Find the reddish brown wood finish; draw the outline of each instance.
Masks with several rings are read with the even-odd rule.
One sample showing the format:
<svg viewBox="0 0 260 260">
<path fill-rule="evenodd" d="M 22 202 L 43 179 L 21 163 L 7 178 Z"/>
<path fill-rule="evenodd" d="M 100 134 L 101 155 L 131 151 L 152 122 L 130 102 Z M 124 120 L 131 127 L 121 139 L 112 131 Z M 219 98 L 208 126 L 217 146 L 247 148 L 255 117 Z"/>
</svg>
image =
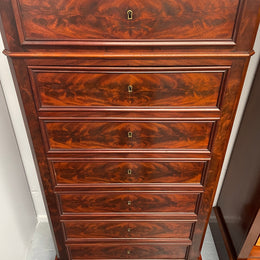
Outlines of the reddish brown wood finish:
<svg viewBox="0 0 260 260">
<path fill-rule="evenodd" d="M 260 259 L 260 247 L 258 246 L 254 246 L 249 256 L 249 259 Z"/>
<path fill-rule="evenodd" d="M 75 107 L 79 108 L 83 107 L 102 106 L 143 106 L 147 107 L 160 106 L 182 107 L 189 106 L 201 106 L 216 107 L 220 90 L 223 80 L 224 71 L 217 71 L 218 67 L 216 67 L 216 71 L 203 72 L 199 70 L 183 71 L 178 70 L 170 72 L 169 68 L 161 68 L 160 72 L 148 68 L 142 71 L 130 72 L 128 68 L 120 68 L 123 70 L 117 72 L 111 68 L 103 69 L 103 71 L 93 71 L 83 68 L 68 68 L 64 67 L 58 68 L 54 68 L 50 69 L 40 69 L 35 68 L 31 70 L 31 74 L 33 83 L 36 100 L 39 99 L 39 108 L 47 108 L 64 107 L 68 108 Z"/>
<path fill-rule="evenodd" d="M 69 245 L 68 247 L 72 260 L 81 259 L 158 259 L 156 260 L 165 259 L 184 259 L 186 254 L 187 249 L 187 245 L 179 244 L 179 245 L 167 243 L 155 244 L 151 243 L 141 244 L 134 244 L 130 243 L 128 244 L 111 244 L 105 245 L 95 244 L 73 245 Z"/>
<path fill-rule="evenodd" d="M 87 241 L 91 239 L 111 239 L 115 240 L 124 239 L 136 239 L 140 238 L 145 239 L 166 239 L 170 240 L 175 238 L 184 238 L 189 239 L 193 222 L 169 221 L 146 221 L 148 220 L 138 221 L 129 220 L 121 221 L 101 221 L 64 221 L 64 228 L 67 240 L 70 241 L 76 240 L 79 241 Z"/>
<path fill-rule="evenodd" d="M 249 58 L 253 53 L 252 47 L 259 19 L 260 0 L 196 1 L 187 0 L 175 1 L 153 1 L 131 2 L 135 7 L 125 6 L 126 1 L 92 1 L 88 0 L 70 1 L 56 1 L 53 9 L 54 1 L 0 0 L 1 23 L 6 49 L 5 54 L 13 58 L 13 71 L 18 83 L 17 89 L 24 107 L 49 211 L 59 252 L 59 260 L 86 259 L 174 259 L 197 260 L 200 256 L 200 250 L 217 183 Z M 135 243 L 119 238 L 112 243 L 103 238 L 92 238 L 76 243 L 66 243 L 62 221 L 104 221 L 135 221 L 146 226 L 153 221 L 166 223 L 177 220 L 197 222 L 190 229 L 191 242 L 181 236 L 187 235 L 186 228 L 173 243 L 166 243 L 167 238 L 141 238 Z M 85 184 L 86 178 L 79 183 L 79 176 L 85 167 L 72 171 L 72 176 L 61 172 L 57 175 L 62 185 L 56 185 L 54 178 L 55 171 L 50 162 L 73 162 L 78 165 L 78 161 L 91 163 L 90 173 L 94 176 L 94 163 L 104 163 L 109 171 L 108 163 L 118 163 L 122 166 L 133 162 L 144 167 L 144 177 L 133 179 L 133 183 L 115 182 L 121 175 L 108 173 L 107 179 L 98 172 L 96 178 Z M 137 78 L 138 86 L 143 79 L 152 90 L 146 95 L 139 93 L 130 106 L 117 87 L 114 91 L 118 101 L 103 87 L 95 90 L 101 97 L 87 96 L 82 87 L 88 80 L 85 74 L 95 76 L 91 82 L 97 81 L 104 84 L 104 75 L 109 79 L 109 86 L 113 84 L 112 75 L 123 80 Z M 130 125 L 144 130 L 131 149 L 127 143 L 117 144 L 108 141 L 112 132 L 106 131 L 105 138 L 97 132 L 91 136 L 96 140 L 91 149 L 86 142 L 80 142 L 79 137 L 90 141 L 87 126 L 92 126 L 93 131 L 100 129 L 100 125 L 113 129 L 114 136 L 120 137 L 122 126 Z M 185 166 L 181 175 L 169 176 L 156 173 L 156 179 L 148 177 L 155 164 L 163 170 L 169 167 L 181 172 L 181 162 L 187 165 L 187 161 L 194 161 L 197 167 L 192 178 L 192 167 Z M 64 95 L 65 89 L 77 86 L 75 81 L 71 84 L 69 79 L 71 74 L 80 79 L 78 103 Z M 130 193 L 137 203 L 132 210 L 119 207 L 124 200 Z M 59 82 L 59 92 L 56 97 L 47 94 L 56 78 Z M 125 21 L 125 13 L 133 7 L 133 20 Z M 48 142 L 51 133 L 52 145 L 57 145 L 55 149 L 49 151 Z M 162 95 L 167 90 L 171 95 L 153 96 L 159 88 Z M 178 94 L 181 86 L 186 86 L 188 93 Z M 177 82 L 178 87 L 168 87 L 168 82 Z M 198 161 L 205 165 L 202 175 Z M 61 206 L 71 213 L 61 214 Z M 99 13 L 95 22 L 89 18 Z M 188 74 L 192 79 L 191 84 L 187 84 Z M 142 89 L 146 91 L 148 87 L 142 83 Z M 146 185 L 139 185 L 138 181 L 145 181 Z M 90 203 L 94 208 L 83 208 Z M 65 204 L 60 204 L 59 195 Z M 109 23 L 117 26 L 105 27 Z M 121 14 L 121 6 L 126 8 Z M 69 96 L 75 94 L 70 89 Z M 180 160 L 179 167 L 174 163 Z M 197 78 L 201 74 L 201 83 Z M 178 137 L 173 142 L 171 137 Z"/>
<path fill-rule="evenodd" d="M 149 161 L 145 162 L 106 162 L 78 161 L 74 160 L 72 161 L 50 161 L 51 165 L 57 185 L 72 185 L 79 184 L 83 185 L 106 184 L 113 183 L 117 184 L 128 183 L 132 183 L 136 184 L 140 183 L 154 183 L 152 184 L 161 183 L 201 183 L 202 174 L 205 166 L 205 162 L 182 162 L 178 161 L 174 162 L 153 162 Z"/>
<path fill-rule="evenodd" d="M 170 40 L 213 40 L 228 41 L 232 42 L 234 28 L 239 5 L 239 0 L 226 0 L 224 5 L 221 1 L 215 0 L 210 0 L 205 6 L 205 1 L 201 0 L 196 2 L 183 0 L 179 1 L 156 0 L 152 2 L 148 0 L 140 2 L 129 2 L 125 0 L 118 0 L 95 2 L 88 0 L 49 1 L 44 1 L 12 0 L 20 35 L 21 42 L 28 41 L 32 43 L 35 41 L 67 41 L 71 40 L 78 41 L 83 40 L 87 41 L 91 40 L 108 41 L 124 40 L 128 41 L 139 40 L 165 41 Z M 128 20 L 127 15 L 128 10 L 133 10 L 133 19 Z"/>
<path fill-rule="evenodd" d="M 160 192 L 113 192 L 109 191 L 105 192 L 100 192 L 96 191 L 94 195 L 93 192 L 73 194 L 59 194 L 59 198 L 61 205 L 62 214 L 77 214 L 100 213 L 111 213 L 116 212 L 120 213 L 139 212 L 179 212 L 194 213 L 196 209 L 196 204 L 198 200 L 198 194 L 194 193 L 174 193 L 166 192 L 168 193 Z"/>
<path fill-rule="evenodd" d="M 213 125 L 213 122 L 146 122 L 142 123 L 138 122 L 90 122 L 78 121 L 50 122 L 46 121 L 44 125 L 46 130 L 46 133 L 50 150 L 75 150 L 98 149 L 176 149 L 208 149 L 210 136 Z"/>
</svg>

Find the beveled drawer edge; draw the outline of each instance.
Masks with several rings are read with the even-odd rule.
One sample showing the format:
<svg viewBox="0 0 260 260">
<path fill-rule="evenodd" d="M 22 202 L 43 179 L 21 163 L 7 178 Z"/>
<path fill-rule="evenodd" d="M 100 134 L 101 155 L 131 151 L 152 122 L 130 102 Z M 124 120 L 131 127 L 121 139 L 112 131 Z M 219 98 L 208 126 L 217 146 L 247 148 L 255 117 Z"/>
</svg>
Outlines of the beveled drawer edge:
<svg viewBox="0 0 260 260">
<path fill-rule="evenodd" d="M 135 149 L 137 150 L 131 149 L 133 150 L 127 149 L 104 149 L 100 150 L 96 149 L 80 150 L 62 150 L 54 149 L 56 150 L 51 150 L 47 151 L 48 156 L 49 155 L 60 154 L 112 154 L 148 154 L 146 153 L 155 154 L 166 154 L 183 153 L 181 154 L 190 153 L 199 153 L 207 155 L 211 155 L 211 154 L 210 150 L 206 149 L 155 149 Z"/>
<path fill-rule="evenodd" d="M 163 243 L 180 244 L 191 245 L 191 243 L 192 243 L 190 239 L 174 238 L 91 238 L 71 239 L 67 239 L 65 236 L 65 243 L 69 245 L 77 244 L 94 243 L 128 243 L 155 243 Z"/>
<path fill-rule="evenodd" d="M 203 185 L 199 184 L 191 184 L 187 183 L 183 184 L 179 183 L 172 183 L 167 184 L 165 183 L 139 184 L 135 183 L 131 184 L 124 184 L 117 183 L 113 184 L 109 184 L 107 185 L 99 184 L 101 185 L 96 184 L 90 185 L 79 185 L 75 184 L 69 185 L 58 185 L 54 187 L 54 193 L 60 194 L 64 193 L 77 192 L 82 192 L 86 191 L 86 189 L 89 191 L 108 191 L 106 190 L 113 191 L 123 191 L 123 189 L 133 190 L 136 192 L 147 192 L 151 191 L 151 187 L 152 185 L 152 190 L 153 192 L 158 191 L 156 192 L 165 191 L 178 193 L 187 192 L 201 192 L 205 191 Z"/>
<path fill-rule="evenodd" d="M 203 191 L 203 187 L 201 184 L 179 183 L 110 183 L 104 184 L 100 183 L 95 183 L 91 184 L 87 184 L 83 185 L 77 184 L 71 184 L 67 185 L 61 184 L 55 186 L 54 188 L 54 192 L 57 193 L 75 191 L 81 192 L 87 189 L 89 190 L 102 189 L 110 189 L 116 190 L 117 188 L 121 189 L 126 188 L 124 189 L 129 189 L 133 188 L 137 190 L 142 189 L 143 191 L 149 189 L 151 189 L 151 185 L 153 186 L 154 190 L 165 189 L 165 190 L 177 192 L 178 190 L 183 191 L 195 190 L 198 191 Z"/>
<path fill-rule="evenodd" d="M 121 221 L 127 220 L 132 221 L 144 220 L 147 221 L 168 221 L 193 222 L 197 222 L 198 218 L 197 214 L 191 213 L 181 213 L 175 214 L 177 213 L 169 215 L 165 214 L 158 214 L 152 215 L 147 218 L 147 214 L 141 214 L 137 216 L 135 215 L 129 214 L 131 215 L 125 215 L 115 214 L 108 220 Z M 70 214 L 66 214 L 68 215 L 60 215 L 60 220 L 61 222 L 66 221 L 103 221 L 107 220 L 107 217 L 102 214 L 97 214 L 86 216 L 82 216 Z"/>
<path fill-rule="evenodd" d="M 219 108 L 209 108 L 205 109 L 201 108 L 162 108 L 158 109 L 146 108 L 132 108 L 126 107 L 123 109 L 118 108 L 114 109 L 109 108 L 107 109 L 89 109 L 85 111 L 80 112 L 80 117 L 76 109 L 74 114 L 73 111 L 61 110 L 57 110 L 49 112 L 45 110 L 39 112 L 39 119 L 44 121 L 45 120 L 66 120 L 75 119 L 81 120 L 88 119 L 94 121 L 146 121 L 162 121 L 160 122 L 169 121 L 215 121 L 221 119 L 221 112 Z M 134 116 L 129 113 L 136 112 L 141 113 Z M 161 117 L 155 116 L 155 113 L 159 113 Z M 170 117 L 169 114 L 163 115 L 168 112 L 172 115 Z M 114 114 L 109 115 L 110 112 L 114 112 Z M 124 111 L 124 115 L 120 114 Z M 60 115 L 58 117 L 56 112 Z M 122 112 L 119 114 L 117 113 Z M 184 114 L 187 113 L 188 115 Z"/>
<path fill-rule="evenodd" d="M 234 39 L 226 40 L 209 39 L 207 40 L 195 40 L 191 39 L 183 40 L 162 40 L 154 39 L 146 40 L 148 39 L 132 40 L 118 40 L 106 39 L 108 40 L 99 39 L 91 40 L 93 39 L 83 40 L 82 39 L 76 40 L 69 40 L 57 40 L 53 41 L 49 40 L 25 40 L 21 41 L 21 45 L 25 46 L 38 45 L 52 46 L 54 41 L 56 46 L 101 46 L 99 47 L 106 46 L 111 46 L 120 47 L 124 46 L 143 47 L 155 46 L 162 47 L 160 46 L 171 47 L 186 47 L 197 46 L 195 47 L 206 46 L 215 47 L 219 46 L 224 47 L 222 46 L 232 47 L 237 45 Z"/>
<path fill-rule="evenodd" d="M 36 59 L 45 58 L 78 58 L 101 59 L 126 59 L 124 58 L 131 59 L 155 59 L 162 58 L 166 59 L 179 58 L 241 58 L 245 57 L 246 58 L 252 56 L 255 52 L 252 50 L 248 51 L 232 52 L 226 52 L 220 53 L 222 52 L 200 53 L 177 53 L 171 52 L 157 53 L 159 52 L 153 53 L 146 53 L 142 52 L 138 53 L 130 52 L 132 53 L 110 53 L 99 51 L 101 52 L 86 52 L 86 51 L 78 53 L 79 52 L 45 52 L 41 51 L 29 52 L 13 52 L 5 49 L 3 52 L 6 56 L 13 58 L 38 58 Z"/>
</svg>

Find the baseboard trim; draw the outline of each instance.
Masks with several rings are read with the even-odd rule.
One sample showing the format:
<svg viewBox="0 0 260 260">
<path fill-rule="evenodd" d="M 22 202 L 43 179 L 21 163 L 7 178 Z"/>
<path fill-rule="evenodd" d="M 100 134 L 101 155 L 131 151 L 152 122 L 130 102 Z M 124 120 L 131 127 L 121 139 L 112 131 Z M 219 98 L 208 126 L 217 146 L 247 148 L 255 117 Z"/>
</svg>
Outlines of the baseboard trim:
<svg viewBox="0 0 260 260">
<path fill-rule="evenodd" d="M 227 260 L 237 260 L 235 250 L 231 239 L 222 214 L 221 209 L 221 208 L 217 206 L 213 208 L 210 219 L 209 224 L 211 228 L 211 232 L 215 243 L 218 254 L 220 259 Z M 224 240 L 222 241 L 224 242 L 220 243 L 220 239 Z M 219 234 L 221 234 L 221 238 L 220 236 Z"/>
<path fill-rule="evenodd" d="M 48 219 L 47 215 L 38 215 L 37 218 L 38 223 L 44 222 L 48 222 Z"/>
</svg>

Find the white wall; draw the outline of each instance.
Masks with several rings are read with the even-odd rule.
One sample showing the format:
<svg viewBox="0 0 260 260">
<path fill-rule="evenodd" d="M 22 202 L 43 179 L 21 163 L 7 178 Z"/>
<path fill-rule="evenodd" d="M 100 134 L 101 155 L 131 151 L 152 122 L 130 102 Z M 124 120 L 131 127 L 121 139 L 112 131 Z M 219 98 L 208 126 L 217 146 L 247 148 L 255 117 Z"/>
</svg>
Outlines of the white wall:
<svg viewBox="0 0 260 260">
<path fill-rule="evenodd" d="M 0 205 L 1 209 L 0 222 L 0 258 L 7 260 L 21 260 L 25 259 L 37 221 L 36 214 L 33 203 L 20 155 L 11 123 L 5 101 L 1 85 L 0 83 Z"/>
<path fill-rule="evenodd" d="M 0 77 L 4 94 L 7 104 L 12 122 L 18 145 L 21 151 L 21 155 L 27 178 L 31 192 L 37 215 L 38 221 L 47 221 L 47 217 L 45 208 L 40 187 L 34 162 L 25 127 L 23 118 L 21 112 L 14 85 L 8 62 L 6 56 L 2 52 L 4 49 L 2 38 L 0 33 Z"/>
</svg>

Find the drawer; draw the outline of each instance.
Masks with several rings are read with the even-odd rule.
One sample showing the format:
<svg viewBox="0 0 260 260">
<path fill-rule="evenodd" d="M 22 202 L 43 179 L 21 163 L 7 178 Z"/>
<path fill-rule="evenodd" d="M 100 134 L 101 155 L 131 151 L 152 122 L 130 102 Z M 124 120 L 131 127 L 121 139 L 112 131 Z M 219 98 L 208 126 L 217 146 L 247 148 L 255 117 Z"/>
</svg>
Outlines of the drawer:
<svg viewBox="0 0 260 260">
<path fill-rule="evenodd" d="M 105 0 L 101 1 L 85 0 L 77 0 L 69 1 L 57 0 L 54 2 L 50 0 L 43 1 L 39 0 L 30 1 L 26 0 L 12 0 L 17 25 L 20 30 L 20 39 L 22 44 L 49 44 L 48 41 L 55 41 L 56 45 L 63 44 L 92 45 L 105 45 L 107 41 L 111 42 L 124 41 L 137 45 L 141 42 L 150 40 L 169 43 L 169 39 L 177 41 L 184 40 L 188 41 L 211 40 L 231 41 L 236 20 L 237 13 L 239 9 L 239 0 L 225 0 L 224 4 L 218 0 L 199 0 L 195 1 L 191 0 L 152 0 L 135 1 L 121 0 Z"/>
<path fill-rule="evenodd" d="M 132 107 L 136 106 L 145 107 L 161 106 L 182 107 L 216 107 L 223 80 L 225 73 L 225 69 L 221 70 L 217 67 L 211 70 L 206 67 L 197 68 L 190 70 L 188 68 L 170 69 L 166 67 L 164 71 L 157 71 L 153 68 L 136 68 L 137 71 L 129 71 L 135 68 L 121 68 L 122 71 L 115 72 L 105 68 L 100 72 L 101 68 L 77 69 L 71 70 L 64 67 L 54 68 L 52 69 L 43 69 L 31 68 L 30 73 L 36 100 L 39 100 L 38 109 L 71 108 L 76 107 L 79 109 L 90 107 Z"/>
<path fill-rule="evenodd" d="M 85 259 L 159 259 L 184 259 L 187 251 L 188 247 L 187 245 L 180 245 L 165 243 L 154 243 L 136 244 L 130 243 L 128 244 L 91 244 L 75 245 L 71 245 L 67 246 L 70 255 L 72 260 Z"/>
<path fill-rule="evenodd" d="M 191 222 L 171 221 L 167 220 L 161 221 L 134 221 L 130 220 L 122 221 L 103 221 L 89 221 L 65 221 L 63 222 L 66 240 L 76 240 L 97 239 L 132 239 L 139 238 L 144 239 L 153 238 L 151 239 L 165 238 L 169 239 L 174 238 L 183 238 L 190 239 L 191 230 L 193 223 Z"/>
<path fill-rule="evenodd" d="M 51 168 L 57 185 L 84 185 L 103 184 L 120 183 L 124 184 L 129 183 L 200 183 L 206 162 L 197 161 L 197 162 L 176 161 L 172 162 L 141 162 L 137 161 L 129 162 L 112 162 L 80 161 L 71 161 L 50 161 Z"/>
<path fill-rule="evenodd" d="M 90 191 L 92 192 L 76 193 L 63 193 L 58 195 L 60 202 L 61 210 L 63 214 L 73 214 L 104 213 L 123 212 L 127 213 L 140 212 L 179 212 L 194 213 L 196 209 L 196 205 L 199 195 L 198 193 L 164 192 L 100 192 Z"/>
<path fill-rule="evenodd" d="M 61 120 L 57 121 L 45 120 L 43 128 L 44 126 L 46 132 L 48 145 L 48 150 L 81 150 L 96 149 L 128 149 L 208 149 L 211 132 L 214 123 L 210 121 L 201 121 L 197 122 L 193 121 L 177 122 L 179 121 L 169 122 L 119 122 L 99 121 Z"/>
</svg>

